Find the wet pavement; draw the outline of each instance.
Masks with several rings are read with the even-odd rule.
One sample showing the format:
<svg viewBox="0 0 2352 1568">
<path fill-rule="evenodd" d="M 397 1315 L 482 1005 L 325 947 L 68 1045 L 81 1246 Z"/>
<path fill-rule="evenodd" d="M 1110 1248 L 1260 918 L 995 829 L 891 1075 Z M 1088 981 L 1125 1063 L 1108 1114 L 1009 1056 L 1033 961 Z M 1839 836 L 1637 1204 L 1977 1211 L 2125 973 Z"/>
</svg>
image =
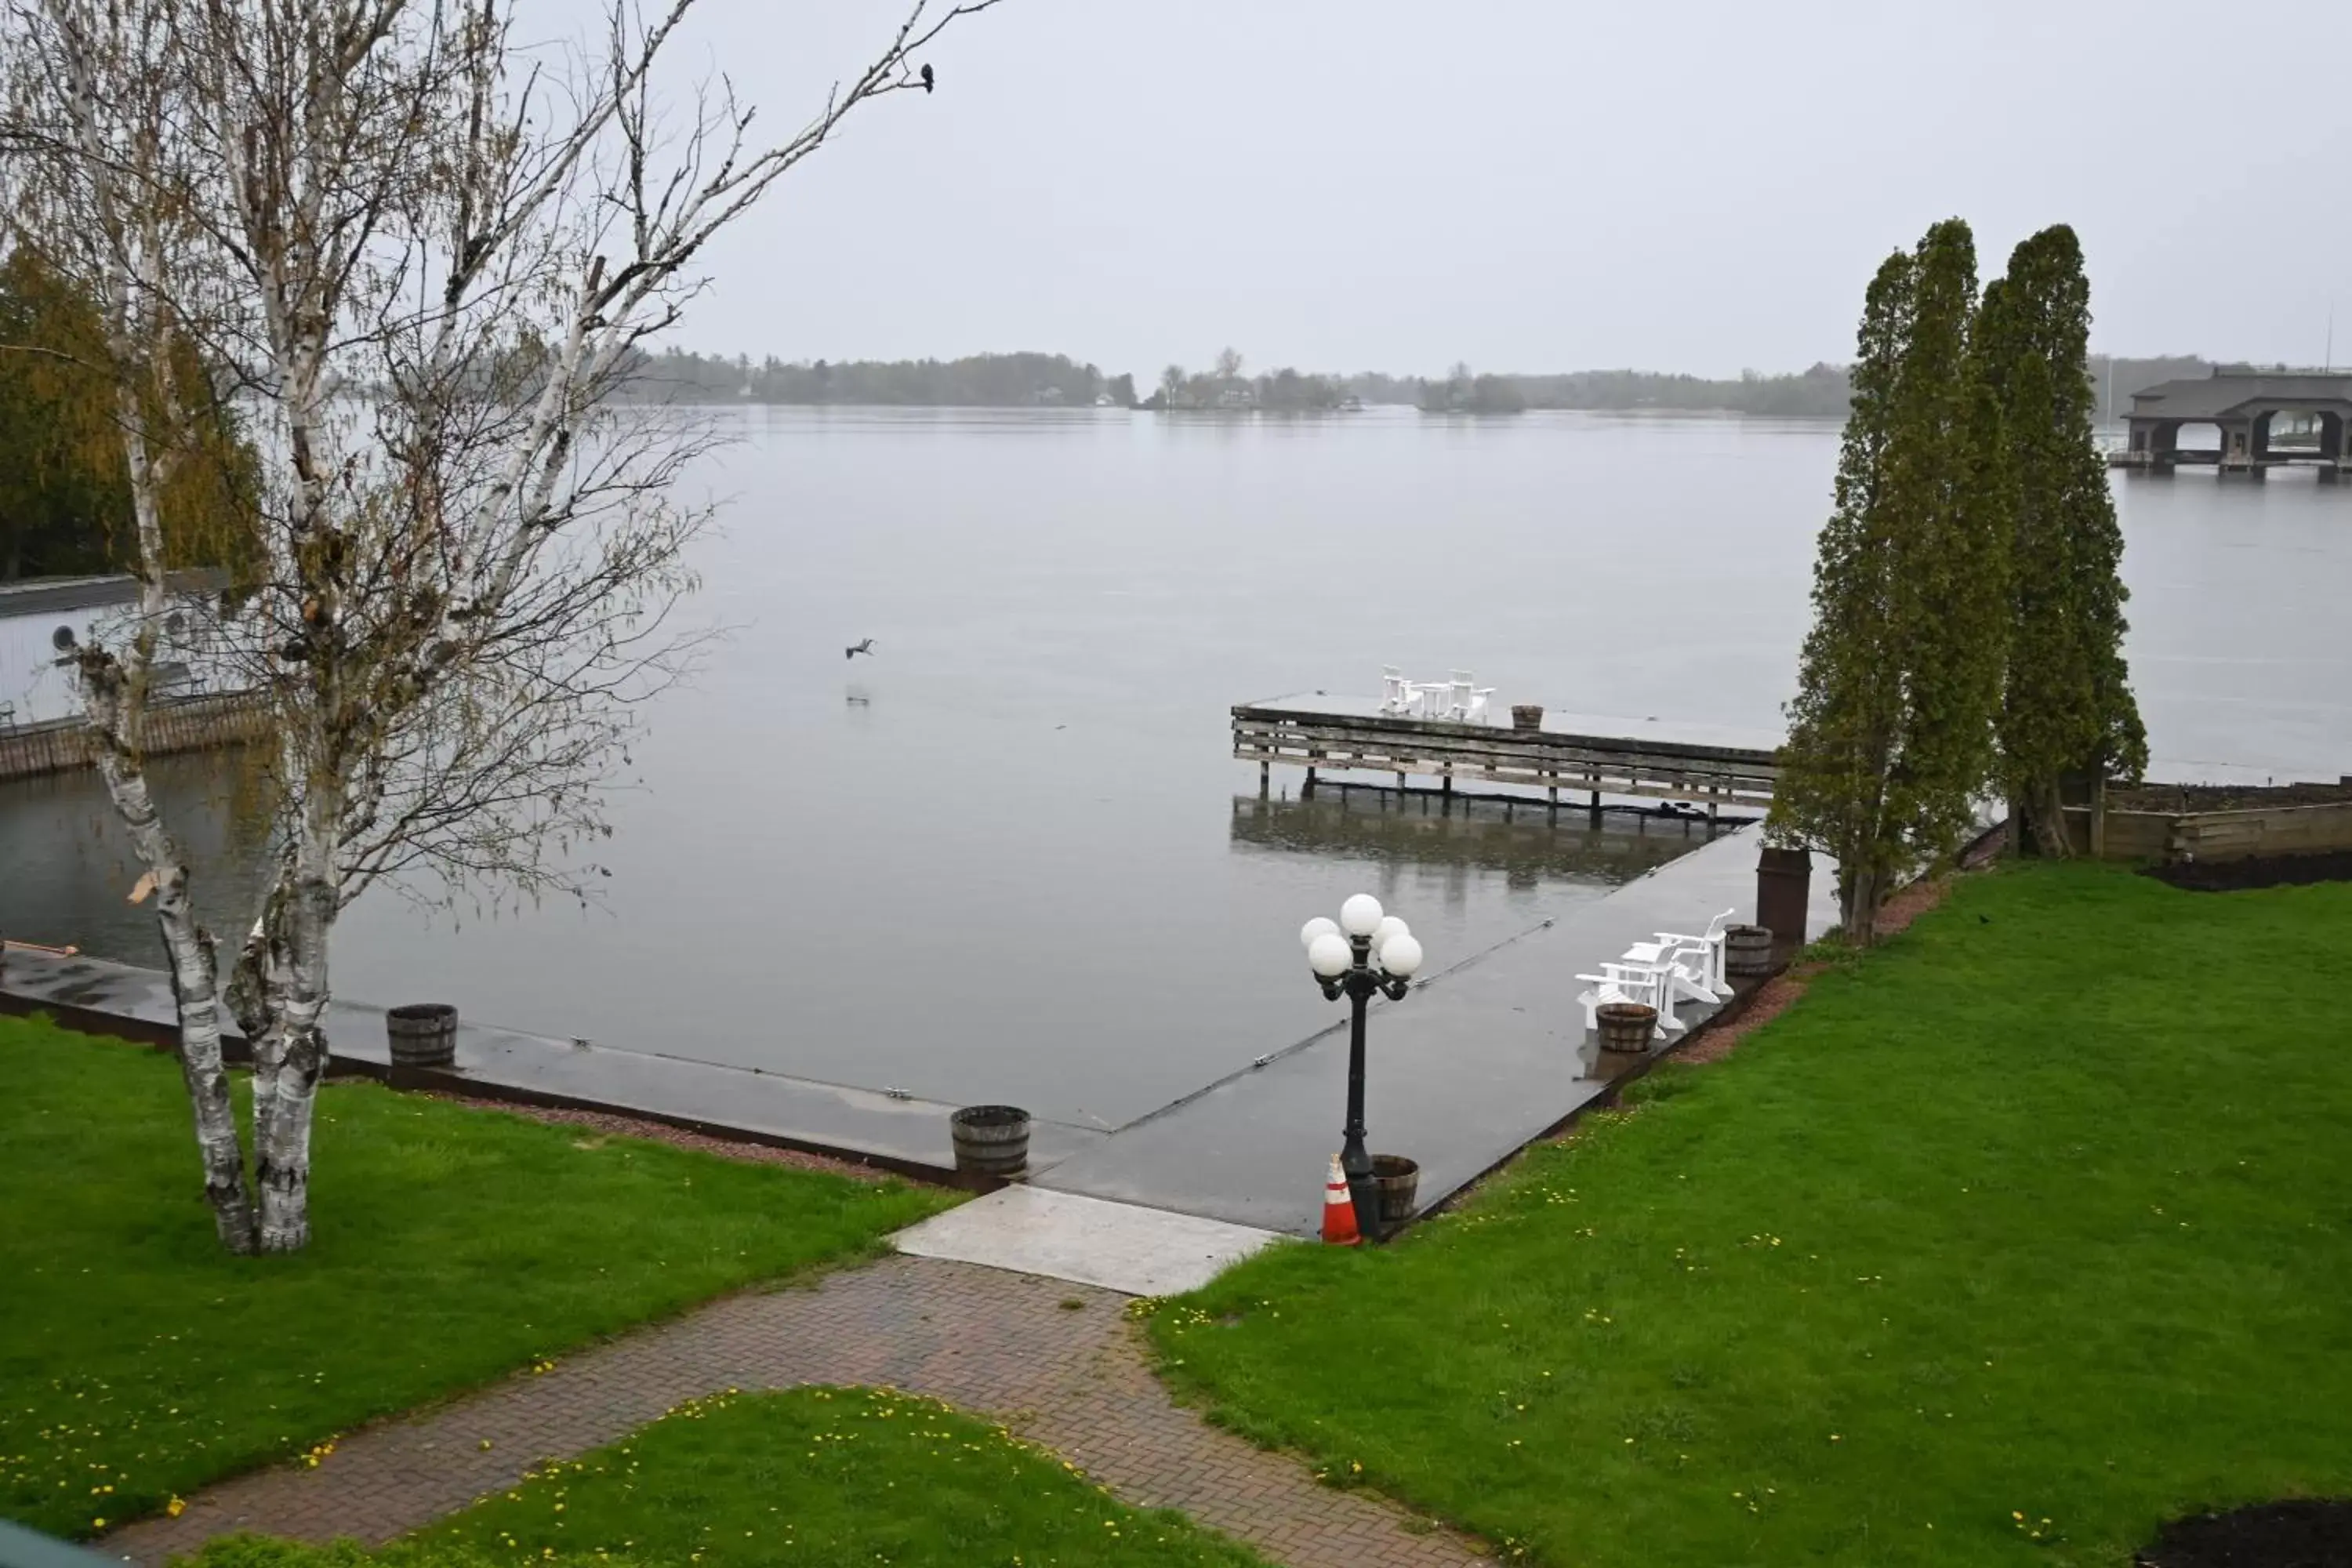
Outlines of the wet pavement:
<svg viewBox="0 0 2352 1568">
<path fill-rule="evenodd" d="M 1576 979 L 1658 931 L 1697 931 L 1727 908 L 1743 922 L 1754 913 L 1758 836 L 1748 829 L 1729 834 L 1453 971 L 1440 971 L 1400 1003 L 1375 1001 L 1368 1023 L 1366 1118 L 1374 1152 L 1402 1153 L 1420 1163 L 1419 1206 L 1436 1204 L 1604 1093 L 1608 1084 L 1587 1076 L 1593 1056 L 1575 998 L 1586 986 Z M 1039 1175 L 1038 1185 L 1303 1235 L 1316 1233 L 1328 1158 L 1338 1148 L 1344 1112 L 1348 1048 L 1344 1003 L 1332 1004 L 1335 1027 L 1301 1047 L 1129 1126 Z M 1807 940 L 1835 923 L 1834 868 L 1816 859 Z M 1694 1026 L 1716 1009 L 1685 1002 L 1676 1015 Z"/>
<path fill-rule="evenodd" d="M 424 1086 L 489 1098 L 635 1114 L 745 1140 L 840 1155 L 934 1179 L 949 1179 L 955 1168 L 946 1104 L 876 1090 L 460 1023 L 454 1066 L 420 1078 Z M 175 1019 L 168 979 L 160 972 L 10 944 L 0 965 L 0 988 L 16 1012 L 46 1006 L 71 1026 L 101 1029 L 111 1020 L 144 1026 L 143 1035 L 170 1030 Z M 338 1001 L 331 1006 L 326 1026 L 335 1071 L 383 1076 L 390 1067 L 383 1009 Z M 1032 1127 L 1031 1168 L 1041 1170 L 1105 1137 L 1099 1131 L 1040 1121 Z"/>
<path fill-rule="evenodd" d="M 1367 1116 L 1375 1152 L 1402 1153 L 1421 1163 L 1419 1205 L 1436 1204 L 1606 1092 L 1593 1077 L 1575 979 L 1659 930 L 1697 931 L 1726 909 L 1744 921 L 1754 909 L 1758 835 L 1735 830 L 1562 916 L 1464 961 L 1435 952 L 1431 975 L 1402 1002 L 1375 1001 L 1369 1022 Z M 1033 1126 L 1030 1168 L 1033 1186 L 1266 1230 L 1312 1235 L 1319 1224 L 1323 1180 L 1342 1124 L 1348 1047 L 1344 1004 L 1330 1005 L 1330 1026 L 1303 1041 L 1270 1041 L 1261 1061 L 1110 1132 L 1042 1121 Z M 463 1024 L 454 1067 L 420 1081 L 462 1092 L 639 1114 L 710 1131 L 870 1161 L 922 1176 L 952 1172 L 948 1104 L 877 1090 Z M 173 1022 L 169 985 L 161 972 L 9 946 L 0 984 L 15 1011 L 47 1006 L 74 1026 L 104 1028 L 110 1020 L 159 1038 Z M 382 1009 L 339 1001 L 328 1018 L 331 1048 L 343 1068 L 381 1075 L 389 1065 Z M 1808 939 L 1834 923 L 1833 868 L 1815 864 Z M 1678 1016 L 1695 1025 L 1713 1009 L 1686 1002 Z M 1313 984 L 1300 962 L 1298 985 Z"/>
</svg>

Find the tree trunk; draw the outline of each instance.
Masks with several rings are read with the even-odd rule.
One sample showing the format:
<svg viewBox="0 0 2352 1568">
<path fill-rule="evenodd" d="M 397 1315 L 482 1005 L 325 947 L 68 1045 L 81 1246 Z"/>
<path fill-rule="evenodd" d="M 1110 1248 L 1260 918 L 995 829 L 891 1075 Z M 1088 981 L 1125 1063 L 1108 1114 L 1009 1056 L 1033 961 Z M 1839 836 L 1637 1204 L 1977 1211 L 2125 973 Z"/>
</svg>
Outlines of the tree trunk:
<svg viewBox="0 0 2352 1568">
<path fill-rule="evenodd" d="M 1879 879 L 1875 872 L 1864 866 L 1850 870 L 1841 868 L 1842 922 L 1845 941 L 1853 947 L 1867 947 L 1874 942 L 1876 914 L 1880 901 Z"/>
<path fill-rule="evenodd" d="M 2045 858 L 2071 858 L 2074 852 L 2071 838 L 2066 829 L 2061 793 L 2057 781 L 2052 778 L 2035 782 L 2033 788 L 2033 824 L 2038 852 Z"/>
<path fill-rule="evenodd" d="M 254 1213 L 223 1057 L 218 977 L 213 940 L 197 922 L 188 892 L 188 871 L 177 846 L 161 824 L 136 751 L 123 732 L 122 674 L 119 668 L 85 671 L 89 718 L 100 742 L 96 765 L 147 869 L 156 878 L 157 918 L 173 989 L 180 1035 L 178 1054 L 190 1099 L 207 1201 L 213 1208 L 219 1238 L 232 1252 L 249 1253 L 255 1247 Z"/>
<path fill-rule="evenodd" d="M 299 1252 L 309 1242 L 308 1188 L 310 1142 L 318 1084 L 323 1074 L 327 1053 L 323 1031 L 315 1023 L 287 1028 L 270 1043 L 277 1056 L 276 1088 L 266 1121 L 257 1121 L 256 1144 L 260 1207 L 259 1248 L 264 1253 Z"/>
<path fill-rule="evenodd" d="M 285 924 L 283 984 L 276 990 L 267 1058 L 257 1053 L 257 1076 L 266 1062 L 270 1091 L 266 1100 L 257 1097 L 256 1152 L 260 1203 L 259 1244 L 264 1253 L 301 1250 L 309 1239 L 308 1187 L 316 1096 L 329 1060 L 329 1044 L 321 1021 L 331 996 L 327 944 L 339 898 L 332 874 L 333 833 L 324 823 L 307 822 L 290 869 L 297 880 L 289 895 L 272 900 Z"/>
</svg>

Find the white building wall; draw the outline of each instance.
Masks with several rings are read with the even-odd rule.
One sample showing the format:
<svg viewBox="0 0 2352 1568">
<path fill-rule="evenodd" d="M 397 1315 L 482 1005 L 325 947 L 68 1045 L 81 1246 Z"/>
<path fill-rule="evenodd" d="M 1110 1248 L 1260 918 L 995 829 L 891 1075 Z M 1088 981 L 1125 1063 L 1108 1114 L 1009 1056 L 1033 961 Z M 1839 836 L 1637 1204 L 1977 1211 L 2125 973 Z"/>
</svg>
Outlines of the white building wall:
<svg viewBox="0 0 2352 1568">
<path fill-rule="evenodd" d="M 0 605 L 0 721 L 21 725 L 75 718 L 80 711 L 76 677 L 70 664 L 60 666 L 54 639 L 58 628 L 70 628 L 79 646 L 97 637 L 117 646 L 126 635 L 132 607 L 116 605 L 12 614 Z M 206 595 L 176 596 L 157 655 L 158 663 L 184 663 L 194 679 L 191 689 L 216 693 L 243 686 L 236 661 L 226 656 L 222 632 Z"/>
<path fill-rule="evenodd" d="M 79 698 L 72 669 L 59 667 L 52 638 L 58 626 L 70 627 L 78 642 L 88 640 L 111 606 L 40 612 L 21 616 L 0 616 L 0 708 L 14 705 L 13 721 L 21 725 L 72 717 L 79 710 Z"/>
</svg>

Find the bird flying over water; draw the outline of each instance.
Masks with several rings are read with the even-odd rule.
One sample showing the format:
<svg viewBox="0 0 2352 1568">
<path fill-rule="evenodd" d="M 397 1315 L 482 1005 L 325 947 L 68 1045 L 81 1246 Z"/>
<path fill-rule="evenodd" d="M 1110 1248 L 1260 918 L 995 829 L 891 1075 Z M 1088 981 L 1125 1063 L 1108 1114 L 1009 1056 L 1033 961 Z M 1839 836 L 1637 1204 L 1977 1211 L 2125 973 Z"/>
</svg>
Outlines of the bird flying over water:
<svg viewBox="0 0 2352 1568">
<path fill-rule="evenodd" d="M 919 74 L 923 89 L 928 93 L 934 90 L 935 76 L 932 65 L 927 62 L 921 66 Z"/>
<path fill-rule="evenodd" d="M 856 645 L 849 647 L 845 649 L 845 658 L 852 658 L 860 654 L 874 655 L 874 639 L 868 637 Z"/>
</svg>

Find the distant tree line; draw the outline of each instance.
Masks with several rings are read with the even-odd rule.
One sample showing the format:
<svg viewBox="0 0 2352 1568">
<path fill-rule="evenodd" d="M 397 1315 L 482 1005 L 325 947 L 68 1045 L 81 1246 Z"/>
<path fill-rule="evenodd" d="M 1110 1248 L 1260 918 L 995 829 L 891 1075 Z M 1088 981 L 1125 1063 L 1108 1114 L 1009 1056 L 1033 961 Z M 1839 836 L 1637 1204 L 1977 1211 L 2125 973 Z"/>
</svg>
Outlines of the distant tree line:
<svg viewBox="0 0 2352 1568">
<path fill-rule="evenodd" d="M 630 395 L 645 400 L 697 403 L 980 406 L 1094 405 L 1101 397 L 1126 407 L 1137 401 L 1131 375 L 1107 375 L 1092 363 L 1079 363 L 1064 355 L 1026 353 L 980 354 L 953 360 L 784 362 L 770 356 L 757 363 L 740 353 L 733 359 L 673 351 L 645 358 L 629 377 Z"/>
<path fill-rule="evenodd" d="M 1283 367 L 1251 377 L 1244 374 L 1246 362 L 1239 351 L 1229 346 L 1220 352 L 1211 371 L 1192 374 L 1178 363 L 1163 367 L 1154 392 L 1139 405 L 1149 410 L 1260 410 L 1286 413 L 1323 412 L 1338 409 L 1350 394 L 1339 379 Z"/>
<path fill-rule="evenodd" d="M 1141 398 L 1131 374 L 1108 374 L 1093 364 L 1040 353 L 984 353 L 954 360 L 801 362 L 703 355 L 677 351 L 644 359 L 631 380 L 633 396 L 655 401 L 924 406 L 1087 406 L 1104 400 L 1121 407 L 1313 412 L 1337 409 L 1351 397 L 1363 404 L 1414 406 L 1435 412 L 1512 413 L 1524 409 L 1734 413 L 1762 417 L 1843 419 L 1852 405 L 1851 367 L 1822 363 L 1791 374 L 1746 371 L 1729 379 L 1629 369 L 1474 374 L 1458 363 L 1444 377 L 1401 376 L 1385 373 L 1321 374 L 1285 367 L 1249 375 L 1241 353 L 1228 347 L 1205 372 L 1171 364 Z M 2212 364 L 2194 355 L 2112 359 L 2091 355 L 2084 363 L 2097 418 L 2127 410 L 2133 394 L 2166 380 L 2205 375 Z"/>
<path fill-rule="evenodd" d="M 1821 363 L 1800 374 L 1769 375 L 1748 371 L 1733 381 L 1626 369 L 1514 377 L 1531 408 L 1605 410 L 1654 409 L 1696 412 L 1733 412 L 1759 416 L 1801 417 L 1843 417 L 1849 404 L 1849 375 L 1843 367 Z"/>
<path fill-rule="evenodd" d="M 1419 382 L 1415 402 L 1423 412 L 1486 415 L 1519 413 L 1530 405 L 1521 378 L 1474 373 L 1466 363 L 1456 362 L 1444 380 Z"/>
</svg>

